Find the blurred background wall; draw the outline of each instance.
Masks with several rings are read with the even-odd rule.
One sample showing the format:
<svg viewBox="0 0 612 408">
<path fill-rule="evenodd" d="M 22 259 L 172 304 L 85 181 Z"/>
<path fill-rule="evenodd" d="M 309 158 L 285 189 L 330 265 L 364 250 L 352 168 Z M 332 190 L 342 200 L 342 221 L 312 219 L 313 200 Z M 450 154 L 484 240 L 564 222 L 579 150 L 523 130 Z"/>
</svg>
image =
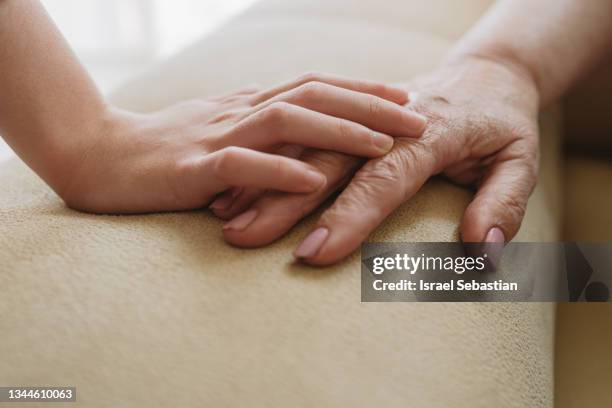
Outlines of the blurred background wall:
<svg viewBox="0 0 612 408">
<path fill-rule="evenodd" d="M 41 0 L 54 20 L 102 91 L 106 93 L 125 80 L 151 64 L 172 54 L 213 30 L 257 0 Z M 5 160 L 14 154 L 0 138 L 0 160 Z"/>
</svg>

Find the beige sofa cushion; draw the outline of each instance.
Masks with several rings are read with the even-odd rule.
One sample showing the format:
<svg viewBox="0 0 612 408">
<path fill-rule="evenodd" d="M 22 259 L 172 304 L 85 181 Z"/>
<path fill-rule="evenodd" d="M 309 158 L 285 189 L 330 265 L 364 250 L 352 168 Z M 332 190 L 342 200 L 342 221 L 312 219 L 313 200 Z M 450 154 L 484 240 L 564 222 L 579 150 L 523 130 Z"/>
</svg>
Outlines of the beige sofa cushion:
<svg viewBox="0 0 612 408">
<path fill-rule="evenodd" d="M 319 270 L 292 264 L 290 253 L 312 225 L 312 219 L 294 229 L 287 237 L 269 247 L 256 250 L 238 250 L 222 243 L 219 222 L 204 211 L 141 216 L 92 216 L 67 210 L 53 193 L 23 165 L 15 161 L 0 167 L 0 284 L 6 289 L 0 299 L 0 350 L 0 384 L 66 384 L 78 386 L 78 406 L 176 406 L 407 407 L 552 407 L 552 360 L 553 306 L 548 304 L 361 304 L 358 255 L 335 267 Z M 255 81 L 270 84 L 311 69 L 397 82 L 434 66 L 451 44 L 445 36 L 424 32 L 429 26 L 422 21 L 418 31 L 398 23 L 407 3 L 429 11 L 424 15 L 438 19 L 444 5 L 451 10 L 473 11 L 474 20 L 482 8 L 482 1 L 446 2 L 391 1 L 384 3 L 361 0 L 345 4 L 347 13 L 322 1 L 264 2 L 227 27 L 119 90 L 112 99 L 123 106 L 146 111 L 188 97 L 212 94 Z M 458 223 L 471 193 L 441 180 L 432 180 L 408 203 L 401 207 L 372 235 L 372 240 L 417 241 L 457 240 Z M 520 240 L 554 240 L 558 238 L 558 130 L 555 115 L 549 115 L 542 122 L 544 149 L 542 182 L 531 202 Z M 432 25 L 453 34 L 454 15 Z M 377 10 L 375 23 L 370 23 L 369 10 Z M 367 19 L 355 17 L 356 10 L 365 10 Z"/>
</svg>

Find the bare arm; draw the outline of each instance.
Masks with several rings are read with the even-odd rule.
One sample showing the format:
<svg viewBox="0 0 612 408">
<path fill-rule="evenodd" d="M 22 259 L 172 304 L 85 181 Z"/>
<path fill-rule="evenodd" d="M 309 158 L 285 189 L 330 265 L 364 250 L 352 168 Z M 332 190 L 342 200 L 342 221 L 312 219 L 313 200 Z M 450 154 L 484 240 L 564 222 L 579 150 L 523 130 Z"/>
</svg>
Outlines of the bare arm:
<svg viewBox="0 0 612 408">
<path fill-rule="evenodd" d="M 514 66 L 529 73 L 537 85 L 542 106 L 560 97 L 579 78 L 595 65 L 612 47 L 612 2 L 607 0 L 505 0 L 495 5 L 460 42 L 451 54 L 450 59 L 458 59 L 471 56 L 479 56 L 496 59 L 509 66 Z"/>
<path fill-rule="evenodd" d="M 79 152 L 87 151 L 104 125 L 106 107 L 103 98 L 43 9 L 37 2 L 28 0 L 0 0 L 0 132 L 19 156 L 56 189 L 61 191 L 71 172 L 70 160 L 64 160 Z"/>
<path fill-rule="evenodd" d="M 43 178 L 71 207 L 90 212 L 130 213 L 201 208 L 217 194 L 231 187 L 252 187 L 299 192 L 314 191 L 327 181 L 314 167 L 279 153 L 286 145 L 326 149 L 366 157 L 378 157 L 388 152 L 394 144 L 393 136 L 419 137 L 425 126 L 425 118 L 402 108 L 407 99 L 406 91 L 382 84 L 327 75 L 305 76 L 271 89 L 244 89 L 221 97 L 191 101 L 148 114 L 139 114 L 121 110 L 107 104 L 37 0 L 0 0 L 0 132 L 21 158 Z M 377 107 L 376 115 L 372 115 L 372 106 Z"/>
</svg>

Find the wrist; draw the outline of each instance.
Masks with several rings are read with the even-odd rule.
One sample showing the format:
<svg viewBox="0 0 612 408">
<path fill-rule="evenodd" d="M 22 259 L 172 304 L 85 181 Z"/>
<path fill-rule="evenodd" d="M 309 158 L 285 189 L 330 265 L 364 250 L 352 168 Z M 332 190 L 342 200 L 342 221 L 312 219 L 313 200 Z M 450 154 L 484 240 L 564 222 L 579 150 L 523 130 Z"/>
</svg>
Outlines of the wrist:
<svg viewBox="0 0 612 408">
<path fill-rule="evenodd" d="M 82 120 L 83 126 L 73 129 L 65 138 L 68 145 L 65 149 L 65 154 L 59 157 L 57 162 L 52 167 L 51 181 L 49 183 L 60 197 L 67 203 L 74 201 L 75 197 L 82 195 L 80 190 L 87 184 L 86 180 L 91 168 L 95 166 L 98 157 L 106 155 L 106 153 L 100 153 L 101 146 L 108 145 L 109 140 L 115 139 L 122 122 L 122 111 L 104 102 L 95 113 Z"/>
<path fill-rule="evenodd" d="M 542 99 L 540 82 L 536 73 L 526 64 L 510 52 L 492 52 L 485 51 L 481 52 L 469 52 L 451 53 L 442 64 L 447 67 L 458 66 L 462 66 L 473 67 L 473 69 L 484 70 L 488 72 L 495 72 L 506 81 L 511 77 L 509 82 L 522 89 L 525 95 L 535 100 L 536 107 L 539 107 Z"/>
</svg>

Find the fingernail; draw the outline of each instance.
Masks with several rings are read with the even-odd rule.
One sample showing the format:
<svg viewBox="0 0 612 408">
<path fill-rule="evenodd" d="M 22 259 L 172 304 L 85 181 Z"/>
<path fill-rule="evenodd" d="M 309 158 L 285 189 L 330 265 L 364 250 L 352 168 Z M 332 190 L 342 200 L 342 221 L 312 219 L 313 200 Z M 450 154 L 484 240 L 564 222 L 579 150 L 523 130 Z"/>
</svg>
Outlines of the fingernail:
<svg viewBox="0 0 612 408">
<path fill-rule="evenodd" d="M 387 87 L 390 92 L 394 94 L 393 96 L 398 102 L 407 103 L 409 100 L 409 93 L 404 89 L 398 86 L 394 86 L 392 85 Z"/>
<path fill-rule="evenodd" d="M 505 242 L 505 236 L 503 232 L 500 228 L 496 227 L 490 229 L 486 236 L 485 241 L 486 243 L 499 244 L 504 244 Z"/>
<path fill-rule="evenodd" d="M 373 141 L 375 145 L 378 149 L 384 153 L 387 153 L 393 148 L 394 144 L 394 139 L 391 137 L 380 133 L 374 132 L 373 135 Z"/>
<path fill-rule="evenodd" d="M 416 133 L 420 135 L 427 125 L 427 118 L 420 114 L 411 111 L 406 113 L 404 116 L 404 122 L 408 130 Z"/>
<path fill-rule="evenodd" d="M 232 194 L 224 193 L 221 197 L 217 198 L 209 207 L 210 209 L 215 210 L 225 210 L 231 207 L 232 204 L 235 198 Z"/>
<path fill-rule="evenodd" d="M 486 255 L 491 266 L 495 269 L 499 266 L 503 252 L 504 246 L 506 241 L 504 233 L 499 227 L 494 227 L 490 229 L 485 238 L 484 245 L 484 252 Z"/>
<path fill-rule="evenodd" d="M 327 181 L 326 177 L 322 173 L 312 170 L 308 170 L 306 173 L 306 182 L 308 186 L 309 187 L 313 190 L 316 190 L 324 185 Z"/>
<path fill-rule="evenodd" d="M 230 230 L 237 231 L 242 231 L 246 229 L 256 218 L 259 212 L 255 209 L 251 209 L 236 217 L 222 227 L 224 231 Z"/>
<path fill-rule="evenodd" d="M 302 242 L 294 252 L 294 256 L 297 258 L 311 258 L 315 256 L 318 252 L 326 240 L 329 234 L 329 230 L 326 228 L 319 228 L 314 231 L 305 239 Z"/>
</svg>

